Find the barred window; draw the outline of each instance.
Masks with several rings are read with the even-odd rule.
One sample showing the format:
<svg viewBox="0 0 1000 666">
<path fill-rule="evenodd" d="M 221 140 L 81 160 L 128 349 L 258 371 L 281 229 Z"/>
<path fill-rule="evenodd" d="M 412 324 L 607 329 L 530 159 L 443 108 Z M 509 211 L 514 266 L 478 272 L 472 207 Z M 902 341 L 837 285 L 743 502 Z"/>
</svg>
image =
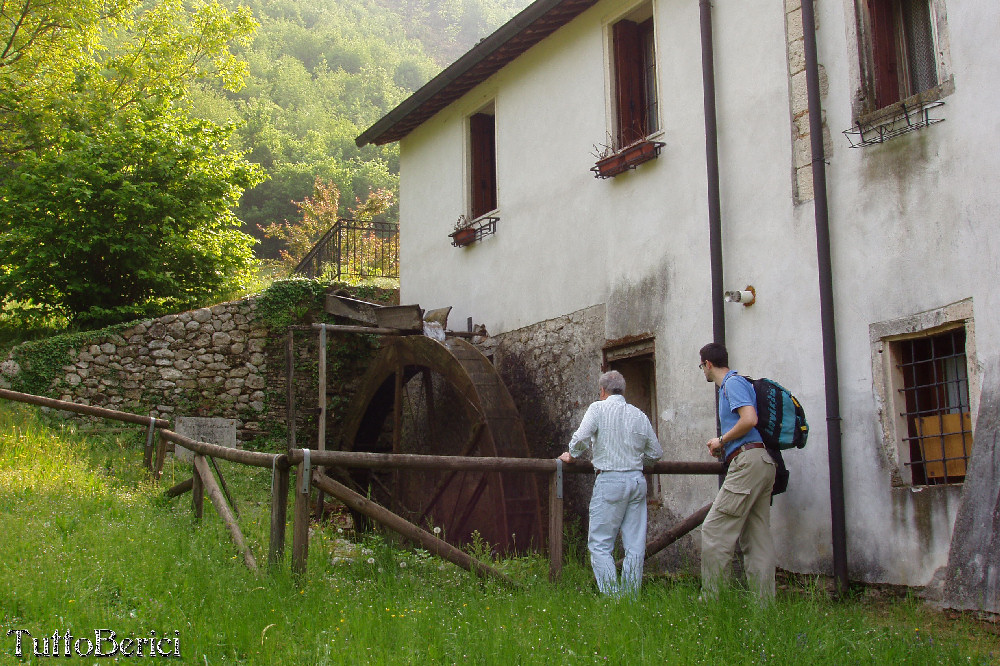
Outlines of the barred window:
<svg viewBox="0 0 1000 666">
<path fill-rule="evenodd" d="M 896 404 L 904 407 L 899 416 L 907 422 L 903 441 L 909 452 L 909 464 L 913 485 L 930 485 L 960 482 L 964 480 L 972 444 L 972 434 L 966 352 L 966 329 L 962 327 L 931 335 L 894 341 L 890 346 L 901 385 L 896 389 L 901 398 Z"/>
</svg>

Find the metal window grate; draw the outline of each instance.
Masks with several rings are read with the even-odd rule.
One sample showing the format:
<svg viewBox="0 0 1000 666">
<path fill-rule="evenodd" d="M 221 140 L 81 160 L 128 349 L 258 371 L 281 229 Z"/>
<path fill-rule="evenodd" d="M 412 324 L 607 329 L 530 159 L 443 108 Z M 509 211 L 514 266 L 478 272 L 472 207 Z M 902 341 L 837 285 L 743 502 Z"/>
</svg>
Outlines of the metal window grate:
<svg viewBox="0 0 1000 666">
<path fill-rule="evenodd" d="M 894 108 L 894 113 L 880 117 L 879 121 L 865 122 L 858 120 L 855 126 L 842 132 L 848 139 L 853 149 L 881 144 L 891 139 L 944 121 L 944 118 L 931 118 L 931 113 L 943 106 L 944 101 L 937 101 L 926 103 L 917 101 L 914 105 L 908 106 L 900 101 Z"/>
<path fill-rule="evenodd" d="M 902 388 L 897 389 L 906 408 L 900 415 L 907 423 L 907 436 L 902 439 L 910 451 L 910 465 L 914 485 L 932 485 L 961 482 L 965 478 L 972 442 L 965 346 L 965 328 L 960 328 L 930 336 L 902 340 L 894 343 L 897 370 L 902 379 Z"/>
</svg>

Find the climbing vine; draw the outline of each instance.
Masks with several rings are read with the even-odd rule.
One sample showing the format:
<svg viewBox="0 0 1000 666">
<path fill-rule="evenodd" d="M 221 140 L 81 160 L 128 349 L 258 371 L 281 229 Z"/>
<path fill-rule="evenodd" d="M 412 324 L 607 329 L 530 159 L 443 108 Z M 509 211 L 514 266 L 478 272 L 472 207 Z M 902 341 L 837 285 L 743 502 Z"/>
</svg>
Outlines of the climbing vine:
<svg viewBox="0 0 1000 666">
<path fill-rule="evenodd" d="M 323 313 L 323 301 L 329 285 L 318 280 L 301 277 L 297 277 L 275 282 L 259 295 L 256 307 L 256 315 L 273 331 L 283 331 L 292 324 L 310 323 L 317 312 Z"/>
<path fill-rule="evenodd" d="M 104 329 L 55 336 L 50 338 L 22 343 L 14 348 L 11 353 L 11 359 L 18 364 L 20 371 L 10 379 L 12 389 L 21 392 L 39 395 L 47 395 L 54 379 L 65 374 L 62 368 L 71 362 L 73 350 L 79 350 L 99 340 L 106 340 L 111 336 L 128 328 L 130 324 L 118 324 Z"/>
</svg>

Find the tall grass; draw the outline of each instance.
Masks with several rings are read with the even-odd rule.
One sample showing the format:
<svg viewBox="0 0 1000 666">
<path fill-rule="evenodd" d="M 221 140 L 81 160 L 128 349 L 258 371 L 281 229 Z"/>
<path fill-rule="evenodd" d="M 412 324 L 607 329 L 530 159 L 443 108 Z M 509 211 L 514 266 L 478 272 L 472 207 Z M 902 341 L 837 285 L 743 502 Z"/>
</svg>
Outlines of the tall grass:
<svg viewBox="0 0 1000 666">
<path fill-rule="evenodd" d="M 482 582 L 456 567 L 381 535 L 356 538 L 331 526 L 313 526 L 307 575 L 296 580 L 285 565 L 256 575 L 245 568 L 208 501 L 202 522 L 193 521 L 189 495 L 167 501 L 162 489 L 191 475 L 189 466 L 168 464 L 161 484 L 151 483 L 141 466 L 143 430 L 86 436 L 68 422 L 45 423 L 29 408 L 0 403 L 0 518 L 7 534 L 0 542 L 0 663 L 15 663 L 13 630 L 27 630 L 35 638 L 69 630 L 74 637 L 90 636 L 98 629 L 112 629 L 118 637 L 177 636 L 184 664 L 406 664 L 417 663 L 542 664 L 583 663 L 771 664 L 997 663 L 1000 653 L 990 627 L 962 617 L 950 620 L 910 599 L 875 603 L 865 598 L 834 604 L 817 588 L 782 594 L 772 608 L 762 609 L 734 590 L 717 602 L 697 602 L 697 581 L 649 578 L 638 601 L 610 601 L 595 594 L 590 571 L 582 562 L 568 561 L 561 584 L 548 584 L 545 560 L 532 555 L 495 563 L 520 584 L 519 590 Z M 266 559 L 270 471 L 222 464 L 241 511 L 240 524 L 260 564 Z M 32 660 L 32 642 L 25 636 L 25 660 Z"/>
</svg>

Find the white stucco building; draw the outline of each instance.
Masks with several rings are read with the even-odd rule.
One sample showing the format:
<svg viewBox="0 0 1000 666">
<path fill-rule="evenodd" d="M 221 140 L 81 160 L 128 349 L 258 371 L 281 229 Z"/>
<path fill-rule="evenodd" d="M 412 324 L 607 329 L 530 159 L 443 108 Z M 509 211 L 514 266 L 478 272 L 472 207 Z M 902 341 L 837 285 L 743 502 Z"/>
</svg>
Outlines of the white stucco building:
<svg viewBox="0 0 1000 666">
<path fill-rule="evenodd" d="M 803 401 L 812 427 L 808 447 L 785 455 L 792 474 L 789 492 L 775 500 L 772 521 L 781 567 L 800 573 L 831 573 L 834 569 L 828 417 L 840 419 L 847 571 L 852 580 L 925 586 L 944 571 L 972 466 L 968 460 L 980 407 L 1000 365 L 998 264 L 1000 199 L 997 103 L 1000 99 L 1000 25 L 986 0 L 833 0 L 816 6 L 817 61 L 813 64 L 799 0 L 722 2 L 687 0 L 538 0 L 358 138 L 358 143 L 400 141 L 401 302 L 454 307 L 451 320 L 482 322 L 497 341 L 495 361 L 508 375 L 538 453 L 556 455 L 591 400 L 600 366 L 622 367 L 650 411 L 668 459 L 708 460 L 704 444 L 715 432 L 713 393 L 698 368 L 698 348 L 723 333 L 735 370 L 782 381 Z M 655 492 L 664 521 L 688 515 L 713 497 L 716 478 L 660 478 Z M 596 153 L 619 154 L 632 142 L 654 154 L 618 175 L 595 178 Z M 826 183 L 817 200 L 809 120 L 822 129 Z M 477 241 L 455 248 L 450 237 L 459 216 L 479 219 Z M 723 292 L 754 287 L 754 304 L 722 303 Z M 821 113 L 820 125 L 809 113 L 811 71 Z M 839 388 L 839 407 L 827 405 L 831 375 Z M 835 373 L 823 344 L 835 341 Z M 830 247 L 829 275 L 824 274 L 823 247 Z M 829 245 L 816 224 L 828 219 Z"/>
</svg>

